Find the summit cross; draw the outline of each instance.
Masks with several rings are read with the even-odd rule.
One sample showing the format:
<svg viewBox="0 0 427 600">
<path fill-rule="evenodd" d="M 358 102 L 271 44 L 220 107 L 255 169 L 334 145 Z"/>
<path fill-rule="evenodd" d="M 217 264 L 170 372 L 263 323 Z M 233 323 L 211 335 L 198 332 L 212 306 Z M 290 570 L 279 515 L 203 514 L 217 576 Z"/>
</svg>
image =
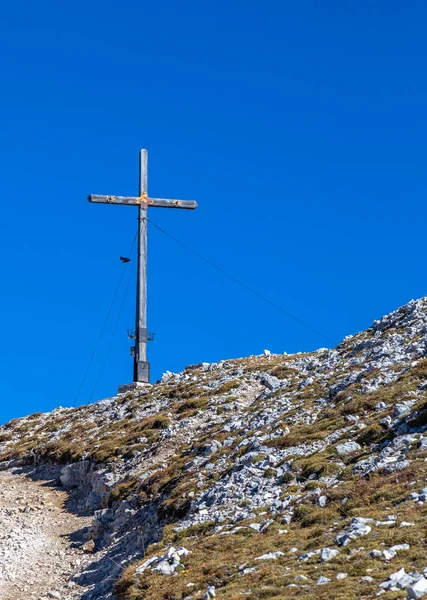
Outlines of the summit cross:
<svg viewBox="0 0 427 600">
<path fill-rule="evenodd" d="M 138 240 L 138 254 L 136 300 L 136 315 L 134 361 L 134 382 L 149 383 L 150 379 L 150 367 L 147 357 L 148 332 L 147 327 L 147 208 L 149 207 L 191 209 L 197 209 L 197 202 L 173 199 L 148 198 L 148 152 L 144 148 L 140 152 L 139 169 L 139 197 L 119 196 L 93 195 L 88 196 L 88 200 L 93 203 L 114 204 L 133 206 L 138 206 L 139 211 Z"/>
</svg>

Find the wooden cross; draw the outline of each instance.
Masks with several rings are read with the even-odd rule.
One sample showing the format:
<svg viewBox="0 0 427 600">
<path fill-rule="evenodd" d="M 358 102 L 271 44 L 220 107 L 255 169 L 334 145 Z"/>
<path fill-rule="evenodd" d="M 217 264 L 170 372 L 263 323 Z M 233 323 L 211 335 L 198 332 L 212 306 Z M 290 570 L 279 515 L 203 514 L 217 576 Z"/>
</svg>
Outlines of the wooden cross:
<svg viewBox="0 0 427 600">
<path fill-rule="evenodd" d="M 147 213 L 148 207 L 191 209 L 197 208 L 197 202 L 172 199 L 149 198 L 147 193 L 148 181 L 148 151 L 144 148 L 140 151 L 139 186 L 139 197 L 92 195 L 88 197 L 89 202 L 135 206 L 139 206 L 138 249 L 137 282 L 136 317 L 134 359 L 134 382 L 141 382 L 148 383 L 150 379 L 150 366 L 147 360 L 147 343 L 148 339 L 147 322 Z"/>
</svg>

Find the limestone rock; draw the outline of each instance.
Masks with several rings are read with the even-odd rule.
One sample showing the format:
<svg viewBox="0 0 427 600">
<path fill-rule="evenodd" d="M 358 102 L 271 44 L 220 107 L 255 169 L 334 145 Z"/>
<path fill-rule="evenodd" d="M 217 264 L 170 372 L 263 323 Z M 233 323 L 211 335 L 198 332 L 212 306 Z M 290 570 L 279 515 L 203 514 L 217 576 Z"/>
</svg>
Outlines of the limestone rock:
<svg viewBox="0 0 427 600">
<path fill-rule="evenodd" d="M 372 519 L 367 519 L 356 517 L 352 519 L 349 527 L 341 532 L 336 536 L 335 541 L 339 546 L 345 546 L 358 537 L 366 535 L 371 531 L 371 527 L 366 523 L 372 521 Z"/>
<path fill-rule="evenodd" d="M 281 556 L 285 555 L 284 554 L 284 553 L 280 551 L 275 551 L 277 552 L 272 552 L 264 554 L 255 558 L 254 560 L 275 560 Z"/>
<path fill-rule="evenodd" d="M 336 557 L 339 553 L 339 551 L 335 549 L 331 549 L 326 547 L 321 550 L 321 553 L 320 558 L 322 562 L 325 562 L 331 560 Z"/>
<path fill-rule="evenodd" d="M 409 598 L 413 599 L 417 599 L 421 598 L 427 594 L 427 580 L 423 577 L 410 586 L 407 590 Z"/>
<path fill-rule="evenodd" d="M 357 442 L 351 441 L 349 441 L 344 443 L 336 445 L 336 450 L 339 455 L 344 456 L 352 453 L 357 451 L 361 449 L 361 447 Z"/>
</svg>

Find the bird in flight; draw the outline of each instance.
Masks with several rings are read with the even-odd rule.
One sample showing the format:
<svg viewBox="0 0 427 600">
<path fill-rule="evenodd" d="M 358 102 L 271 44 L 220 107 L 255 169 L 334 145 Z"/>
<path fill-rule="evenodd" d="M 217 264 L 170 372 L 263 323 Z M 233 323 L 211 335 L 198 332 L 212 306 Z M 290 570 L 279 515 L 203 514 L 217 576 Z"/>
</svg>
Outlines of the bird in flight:
<svg viewBox="0 0 427 600">
<path fill-rule="evenodd" d="M 120 261 L 121 259 L 122 263 L 127 263 L 131 261 L 131 259 L 129 258 L 120 256 Z"/>
</svg>

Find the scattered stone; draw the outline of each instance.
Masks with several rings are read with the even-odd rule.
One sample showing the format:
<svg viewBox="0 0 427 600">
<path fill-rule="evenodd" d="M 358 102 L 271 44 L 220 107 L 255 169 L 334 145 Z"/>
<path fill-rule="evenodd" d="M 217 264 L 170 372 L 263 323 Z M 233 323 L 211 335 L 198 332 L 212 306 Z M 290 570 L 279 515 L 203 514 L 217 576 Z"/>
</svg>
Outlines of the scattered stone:
<svg viewBox="0 0 427 600">
<path fill-rule="evenodd" d="M 340 546 L 345 546 L 358 537 L 366 535 L 371 531 L 371 527 L 366 523 L 372 521 L 372 519 L 367 519 L 356 517 L 352 519 L 349 527 L 338 534 L 335 539 L 335 543 Z"/>
<path fill-rule="evenodd" d="M 173 373 L 170 371 L 166 371 L 166 372 L 162 374 L 161 378 L 161 382 L 164 383 L 170 381 L 173 377 Z"/>
<path fill-rule="evenodd" d="M 301 554 L 298 558 L 300 560 L 306 561 L 312 558 L 321 554 L 321 550 L 319 548 L 318 550 L 312 551 L 310 551 L 306 553 Z"/>
<path fill-rule="evenodd" d="M 181 562 L 181 558 L 186 557 L 190 552 L 185 547 L 180 547 L 176 550 L 172 545 L 165 554 L 161 556 L 154 556 L 150 558 L 143 563 L 136 569 L 136 573 L 139 574 L 143 573 L 146 569 L 151 568 L 152 570 L 164 575 L 171 575 L 177 570 Z"/>
<path fill-rule="evenodd" d="M 320 495 L 318 499 L 318 504 L 321 508 L 325 508 L 325 507 L 327 503 L 327 497 L 324 495 Z"/>
<path fill-rule="evenodd" d="M 394 591 L 403 590 L 413 586 L 420 580 L 424 579 L 423 575 L 419 573 L 406 573 L 404 568 L 401 568 L 400 570 L 390 575 L 388 580 L 380 584 L 380 588 L 389 591 Z M 420 593 L 422 594 L 423 583 L 421 583 L 418 590 L 416 589 L 412 592 L 413 594 Z M 413 598 L 422 597 L 414 595 Z M 409 589 L 408 592 L 409 595 Z"/>
<path fill-rule="evenodd" d="M 272 552 L 264 554 L 253 559 L 256 560 L 275 560 L 281 556 L 285 555 L 284 554 L 284 553 L 280 551 L 275 551 L 277 552 Z"/>
<path fill-rule="evenodd" d="M 275 391 L 276 389 L 280 388 L 281 384 L 281 382 L 277 377 L 267 374 L 262 374 L 259 378 L 260 382 L 271 391 Z"/>
<path fill-rule="evenodd" d="M 203 593 L 202 599 L 204 600 L 208 600 L 216 597 L 215 588 L 214 586 L 210 586 L 204 594 Z"/>
<path fill-rule="evenodd" d="M 89 540 L 82 545 L 82 550 L 86 553 L 94 553 L 96 549 L 96 546 L 94 541 L 93 540 Z"/>
<path fill-rule="evenodd" d="M 413 599 L 417 599 L 421 598 L 427 594 L 427 580 L 423 577 L 410 586 L 407 590 L 409 598 Z"/>
<path fill-rule="evenodd" d="M 408 550 L 411 546 L 408 544 L 398 544 L 400 545 L 395 545 L 389 548 L 390 549 L 385 549 L 382 551 L 382 555 L 383 555 L 385 559 L 390 560 L 398 553 L 398 551 L 404 550 Z"/>
<path fill-rule="evenodd" d="M 351 441 L 349 441 L 344 443 L 336 445 L 336 450 L 339 455 L 344 456 L 352 453 L 357 451 L 361 449 L 361 447 L 357 442 Z"/>
<path fill-rule="evenodd" d="M 411 401 L 406 401 L 396 404 L 393 413 L 392 417 L 401 417 L 404 415 L 409 413 L 415 401 L 413 400 L 409 400 Z"/>
<path fill-rule="evenodd" d="M 382 402 L 377 403 L 377 405 L 375 405 L 375 409 L 378 410 L 383 410 L 388 407 L 387 406 L 386 403 L 381 401 Z"/>
<path fill-rule="evenodd" d="M 331 549 L 326 547 L 321 550 L 320 561 L 325 562 L 331 560 L 336 557 L 339 553 L 339 551 L 335 549 Z"/>
</svg>

